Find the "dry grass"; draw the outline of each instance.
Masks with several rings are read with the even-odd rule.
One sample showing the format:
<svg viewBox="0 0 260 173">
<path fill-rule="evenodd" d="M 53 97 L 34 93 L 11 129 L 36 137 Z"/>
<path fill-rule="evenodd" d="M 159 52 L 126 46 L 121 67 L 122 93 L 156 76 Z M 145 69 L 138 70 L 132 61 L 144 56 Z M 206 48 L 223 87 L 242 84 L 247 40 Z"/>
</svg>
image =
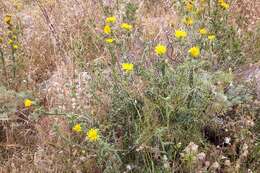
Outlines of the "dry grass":
<svg viewBox="0 0 260 173">
<path fill-rule="evenodd" d="M 110 100 L 101 92 L 96 94 L 104 101 L 101 103 L 93 103 L 91 96 L 87 93 L 90 89 L 89 82 L 92 80 L 90 74 L 84 69 L 94 64 L 102 65 L 109 63 L 109 57 L 100 37 L 100 33 L 102 33 L 103 19 L 111 12 L 105 13 L 103 10 L 109 6 L 115 11 L 118 18 L 123 18 L 122 10 L 125 6 L 117 6 L 117 0 L 28 0 L 24 1 L 20 0 L 0 0 L 0 16 L 2 19 L 5 14 L 11 14 L 15 16 L 15 20 L 21 28 L 22 32 L 20 39 L 22 50 L 21 57 L 22 67 L 21 78 L 18 83 L 13 89 L 20 91 L 26 89 L 32 91 L 33 95 L 37 97 L 46 110 L 52 111 L 57 108 L 65 112 L 71 112 L 82 114 L 90 110 L 100 119 L 105 116 L 109 107 Z M 70 172 L 69 166 L 75 170 L 75 165 L 86 164 L 91 164 L 92 160 L 86 161 L 75 161 L 75 163 L 70 163 L 70 158 L 74 158 L 78 153 L 64 144 L 61 139 L 57 138 L 53 125 L 58 124 L 62 124 L 61 135 L 69 135 L 68 123 L 57 115 L 45 118 L 44 113 L 39 120 L 35 122 L 6 122 L 0 127 L 11 128 L 7 130 L 2 130 L 7 134 L 1 133 L 1 144 L 0 148 L 5 153 L 1 161 L 0 172 Z M 180 20 L 171 1 L 161 0 L 157 1 L 153 0 L 135 0 L 130 2 L 138 4 L 137 19 L 135 24 L 141 28 L 142 35 L 139 39 L 143 40 L 160 41 L 167 41 L 167 33 L 171 32 L 178 24 Z M 232 10 L 234 10 L 234 21 L 244 31 L 253 31 L 255 28 L 260 18 L 260 3 L 256 0 L 236 0 Z M 134 57 L 141 54 L 142 47 L 137 41 L 131 49 L 131 56 Z M 247 23 L 239 23 L 240 20 L 235 17 L 238 13 L 245 17 Z M 133 88 L 140 89 L 140 93 L 145 86 L 141 81 Z M 88 172 L 100 171 L 94 168 Z M 27 85 L 23 86 L 21 84 L 25 80 Z M 5 28 L 1 22 L 0 29 Z M 69 164 L 64 169 L 63 164 Z M 85 64 L 83 70 L 81 64 Z M 61 146 L 65 146 L 65 148 L 58 148 Z M 7 141 L 2 140 L 8 138 Z"/>
</svg>

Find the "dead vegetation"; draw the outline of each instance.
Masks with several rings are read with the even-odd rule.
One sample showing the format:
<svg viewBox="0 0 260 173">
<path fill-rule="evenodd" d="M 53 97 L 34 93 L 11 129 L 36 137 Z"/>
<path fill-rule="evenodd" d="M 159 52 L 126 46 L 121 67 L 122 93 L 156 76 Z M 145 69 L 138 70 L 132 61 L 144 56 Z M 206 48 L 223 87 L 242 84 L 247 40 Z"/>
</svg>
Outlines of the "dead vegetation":
<svg viewBox="0 0 260 173">
<path fill-rule="evenodd" d="M 6 86 L 0 93 L 1 106 L 7 104 L 9 112 L 1 110 L 0 141 L 0 149 L 2 154 L 0 160 L 0 172 L 94 172 L 98 173 L 103 171 L 98 165 L 95 155 L 84 155 L 85 151 L 63 139 L 79 139 L 71 134 L 70 125 L 64 116 L 71 118 L 70 112 L 82 116 L 89 112 L 102 122 L 106 120 L 106 116 L 111 108 L 111 100 L 108 95 L 103 92 L 104 88 L 98 88 L 96 95 L 101 101 L 97 103 L 89 93 L 92 89 L 90 83 L 98 78 L 92 78 L 97 66 L 103 70 L 102 75 L 109 76 L 112 70 L 106 68 L 110 61 L 110 57 L 101 35 L 105 17 L 114 14 L 121 20 L 124 16 L 125 9 L 128 3 L 136 4 L 136 11 L 129 7 L 135 15 L 134 24 L 141 31 L 134 37 L 139 39 L 130 45 L 129 57 L 137 57 L 141 55 L 144 47 L 141 41 L 166 41 L 169 33 L 178 26 L 181 18 L 176 11 L 176 7 L 172 1 L 154 1 L 142 0 L 126 1 L 117 5 L 120 1 L 108 0 L 101 1 L 91 0 L 28 0 L 24 1 L 16 0 L 0 0 L 0 18 L 7 14 L 12 14 L 21 32 L 19 39 L 21 50 L 19 54 L 20 62 L 20 73 L 15 81 Z M 242 126 L 248 129 L 257 128 L 254 123 L 259 121 L 259 111 L 253 117 L 249 112 L 245 119 L 220 119 L 225 123 L 219 127 L 205 127 L 204 135 L 211 145 L 205 153 L 210 161 L 221 160 L 222 165 L 231 164 L 219 157 L 227 153 L 232 163 L 237 172 L 241 166 L 249 164 L 254 158 L 245 162 L 248 155 L 254 152 L 249 149 L 245 141 L 249 139 L 250 147 L 252 147 L 257 136 L 253 134 L 246 134 L 248 138 L 244 138 Z M 247 59 L 245 65 L 237 68 L 238 79 L 250 79 L 250 85 L 255 86 L 255 92 L 259 98 L 260 85 L 259 76 L 259 47 L 255 46 L 260 43 L 260 37 L 257 29 L 260 16 L 260 4 L 256 1 L 239 0 L 232 2 L 231 15 L 231 23 L 239 27 L 240 35 L 249 33 L 247 38 L 248 44 L 244 46 Z M 28 110 L 23 107 L 22 98 L 25 96 L 35 97 L 38 106 Z M 142 93 L 148 85 L 137 79 L 135 86 L 129 87 L 133 92 Z M 216 170 L 213 164 L 207 166 L 207 161 L 203 160 L 195 167 L 198 171 L 210 166 L 209 170 Z M 231 139 L 232 145 L 218 149 L 228 135 Z M 237 106 L 230 115 L 237 115 L 245 109 Z M 1 35 L 4 35 L 5 25 L 1 22 L 0 27 Z M 259 102 L 256 98 L 253 108 L 258 108 Z M 253 162 L 252 167 L 257 168 L 257 163 Z M 234 170 L 222 169 L 228 173 Z M 172 59 L 176 59 L 176 55 L 172 55 Z M 225 129 L 231 130 L 225 133 Z M 238 137 L 242 141 L 236 141 Z"/>
</svg>

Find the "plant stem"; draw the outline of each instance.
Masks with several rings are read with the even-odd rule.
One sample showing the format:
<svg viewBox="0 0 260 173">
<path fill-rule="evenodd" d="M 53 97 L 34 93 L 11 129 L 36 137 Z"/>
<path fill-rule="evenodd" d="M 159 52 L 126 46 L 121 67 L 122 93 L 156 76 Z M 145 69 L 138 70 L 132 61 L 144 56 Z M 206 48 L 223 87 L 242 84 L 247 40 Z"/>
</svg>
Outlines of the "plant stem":
<svg viewBox="0 0 260 173">
<path fill-rule="evenodd" d="M 4 57 L 3 52 L 0 48 L 0 55 L 3 66 L 3 72 L 7 83 L 8 80 L 6 79 L 8 79 L 7 76 L 6 66 Z"/>
<path fill-rule="evenodd" d="M 12 54 L 13 68 L 13 77 L 15 80 L 16 76 L 16 62 L 15 51 L 12 47 Z"/>
</svg>

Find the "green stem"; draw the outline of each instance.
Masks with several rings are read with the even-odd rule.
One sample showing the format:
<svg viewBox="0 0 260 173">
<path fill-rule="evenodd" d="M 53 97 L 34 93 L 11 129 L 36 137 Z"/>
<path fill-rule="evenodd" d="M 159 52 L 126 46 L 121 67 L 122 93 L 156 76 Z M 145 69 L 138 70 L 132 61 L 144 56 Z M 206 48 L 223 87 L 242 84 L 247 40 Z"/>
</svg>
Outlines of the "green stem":
<svg viewBox="0 0 260 173">
<path fill-rule="evenodd" d="M 194 84 L 194 78 L 193 73 L 194 75 L 193 69 L 194 71 L 193 67 L 190 68 L 189 77 L 189 85 L 192 91 Z M 188 105 L 187 105 L 189 109 L 191 107 L 191 103 L 193 95 L 193 91 L 189 94 L 188 99 Z"/>
</svg>

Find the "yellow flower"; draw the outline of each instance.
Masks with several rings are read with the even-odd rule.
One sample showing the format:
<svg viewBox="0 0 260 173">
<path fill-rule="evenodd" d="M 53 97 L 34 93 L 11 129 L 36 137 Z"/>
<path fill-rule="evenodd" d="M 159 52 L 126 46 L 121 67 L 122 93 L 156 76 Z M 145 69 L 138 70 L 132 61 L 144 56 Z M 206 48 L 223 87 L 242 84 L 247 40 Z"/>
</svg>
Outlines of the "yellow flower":
<svg viewBox="0 0 260 173">
<path fill-rule="evenodd" d="M 75 124 L 77 125 L 73 125 L 75 126 L 71 129 L 74 131 L 78 133 L 82 132 L 82 129 L 80 124 Z"/>
<path fill-rule="evenodd" d="M 192 2 L 186 2 L 185 9 L 186 7 L 186 10 L 190 12 L 193 11 L 194 7 L 194 6 Z"/>
<path fill-rule="evenodd" d="M 0 44 L 3 43 L 3 39 L 4 38 L 0 37 Z"/>
<path fill-rule="evenodd" d="M 12 37 L 13 40 L 16 40 L 17 38 L 16 34 L 15 36 L 14 34 Z"/>
<path fill-rule="evenodd" d="M 199 32 L 201 35 L 206 35 L 208 32 L 206 28 L 201 28 L 200 27 Z"/>
<path fill-rule="evenodd" d="M 123 63 L 122 66 L 122 70 L 124 70 L 125 72 L 129 72 L 128 73 L 133 71 L 134 65 L 130 63 Z"/>
<path fill-rule="evenodd" d="M 106 23 L 115 23 L 116 21 L 116 17 L 114 16 L 110 16 L 112 17 L 107 17 L 106 19 Z"/>
<path fill-rule="evenodd" d="M 166 53 L 167 49 L 166 46 L 162 45 L 163 44 L 158 44 L 155 48 L 155 52 L 158 56 L 162 56 Z"/>
<path fill-rule="evenodd" d="M 208 38 L 211 42 L 212 41 L 216 39 L 216 36 L 213 34 L 209 35 L 208 34 Z"/>
<path fill-rule="evenodd" d="M 104 29 L 104 33 L 107 34 L 111 34 L 111 27 L 109 25 L 105 25 Z"/>
<path fill-rule="evenodd" d="M 10 15 L 6 15 L 4 18 L 4 22 L 9 25 L 10 25 L 12 20 L 12 16 Z"/>
<path fill-rule="evenodd" d="M 186 32 L 182 30 L 176 30 L 175 33 L 175 37 L 178 38 L 183 38 L 187 37 L 187 32 Z"/>
<path fill-rule="evenodd" d="M 196 47 L 193 47 L 188 50 L 190 51 L 188 51 L 191 56 L 195 58 L 199 57 L 200 53 L 200 49 L 197 45 Z"/>
<path fill-rule="evenodd" d="M 220 6 L 225 10 L 229 9 L 230 5 L 227 3 L 223 1 L 223 2 L 220 3 Z"/>
<path fill-rule="evenodd" d="M 100 138 L 98 129 L 92 128 L 88 130 L 87 135 L 87 139 L 90 141 L 94 141 L 92 142 L 99 140 L 99 136 Z"/>
<path fill-rule="evenodd" d="M 24 101 L 24 105 L 26 108 L 31 107 L 32 103 L 33 102 L 29 99 L 25 99 Z"/>
<path fill-rule="evenodd" d="M 109 38 L 105 39 L 105 42 L 108 43 L 113 43 L 114 41 L 114 39 L 112 38 Z"/>
<path fill-rule="evenodd" d="M 14 41 L 10 39 L 9 38 L 8 43 L 9 45 L 13 45 Z"/>
<path fill-rule="evenodd" d="M 121 28 L 127 30 L 127 31 L 131 31 L 133 27 L 133 26 L 127 23 L 122 23 L 121 26 Z"/>
<path fill-rule="evenodd" d="M 190 17 L 185 17 L 183 20 L 183 22 L 184 24 L 190 26 L 194 24 L 192 23 L 194 23 L 192 18 Z"/>
<path fill-rule="evenodd" d="M 14 44 L 13 47 L 14 50 L 17 50 L 18 49 L 18 45 Z"/>
</svg>

